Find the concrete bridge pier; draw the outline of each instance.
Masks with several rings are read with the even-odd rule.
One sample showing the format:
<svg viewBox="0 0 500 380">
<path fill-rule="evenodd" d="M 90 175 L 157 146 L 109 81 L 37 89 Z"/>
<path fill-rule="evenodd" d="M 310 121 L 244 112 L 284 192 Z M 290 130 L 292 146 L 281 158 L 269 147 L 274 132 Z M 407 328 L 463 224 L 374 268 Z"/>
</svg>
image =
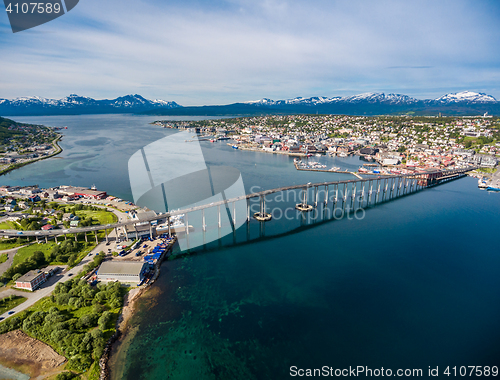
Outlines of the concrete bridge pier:
<svg viewBox="0 0 500 380">
<path fill-rule="evenodd" d="M 356 183 L 355 181 L 353 185 L 351 185 L 351 209 L 355 210 L 356 196 Z"/>
<path fill-rule="evenodd" d="M 39 243 L 38 238 L 38 236 L 35 236 L 36 242 Z"/>
<path fill-rule="evenodd" d="M 171 235 L 171 230 L 170 219 L 170 215 L 167 219 L 168 230 L 169 238 Z"/>
<path fill-rule="evenodd" d="M 96 244 L 100 243 L 98 241 L 98 235 L 97 231 L 98 230 L 94 231 L 95 235 Z"/>
<path fill-rule="evenodd" d="M 75 231 L 74 236 L 76 242 L 77 240 L 77 234 Z"/>
<path fill-rule="evenodd" d="M 45 242 L 48 243 L 48 237 L 49 236 L 45 235 Z"/>
<path fill-rule="evenodd" d="M 57 239 L 57 235 L 54 235 L 56 244 L 58 243 Z"/>
<path fill-rule="evenodd" d="M 314 199 L 315 199 L 314 203 L 314 207 L 317 207 L 318 201 L 318 194 L 319 194 L 318 190 L 318 186 L 315 186 L 314 189 Z"/>
<path fill-rule="evenodd" d="M 236 216 L 235 201 L 233 201 L 233 227 L 236 226 Z M 235 228 L 232 229 L 235 230 Z"/>
<path fill-rule="evenodd" d="M 109 243 L 109 240 L 107 230 L 105 230 L 105 233 L 106 243 Z"/>
<path fill-rule="evenodd" d="M 308 194 L 308 187 L 307 187 L 302 190 L 303 192 L 303 196 L 302 203 L 296 204 L 296 209 L 300 211 L 304 211 L 306 212 L 312 210 L 313 206 L 308 204 L 307 202 Z"/>
<path fill-rule="evenodd" d="M 84 232 L 85 242 L 88 242 L 87 232 Z"/>
<path fill-rule="evenodd" d="M 335 196 L 333 204 L 333 211 L 335 211 L 336 205 L 338 201 L 338 183 L 335 188 Z"/>
<path fill-rule="evenodd" d="M 188 217 L 188 213 L 186 213 L 185 216 L 186 233 L 186 235 L 189 235 L 189 228 Z M 188 241 L 188 249 L 189 247 L 189 239 Z"/>
<path fill-rule="evenodd" d="M 261 195 L 260 198 L 260 211 L 256 213 L 254 213 L 253 217 L 257 220 L 261 222 L 263 222 L 271 220 L 272 218 L 271 214 L 267 213 L 266 212 L 265 200 L 265 196 Z"/>
<path fill-rule="evenodd" d="M 369 181 L 370 185 L 370 188 L 368 198 L 368 206 L 370 206 L 372 196 L 373 188 L 373 181 L 371 180 Z"/>
<path fill-rule="evenodd" d="M 202 229 L 204 233 L 206 230 L 206 222 L 205 218 L 204 209 L 202 209 Z"/>
<path fill-rule="evenodd" d="M 328 204 L 329 194 L 329 186 L 327 185 L 325 185 L 325 190 L 326 194 L 324 202 L 325 206 Z"/>
<path fill-rule="evenodd" d="M 218 226 L 220 230 L 221 227 L 221 216 L 220 205 L 217 206 L 218 210 Z"/>
<path fill-rule="evenodd" d="M 67 235 L 65 233 L 64 236 L 65 240 L 67 240 Z"/>
<path fill-rule="evenodd" d="M 250 199 L 247 199 L 247 222 L 251 221 L 250 220 Z"/>
</svg>

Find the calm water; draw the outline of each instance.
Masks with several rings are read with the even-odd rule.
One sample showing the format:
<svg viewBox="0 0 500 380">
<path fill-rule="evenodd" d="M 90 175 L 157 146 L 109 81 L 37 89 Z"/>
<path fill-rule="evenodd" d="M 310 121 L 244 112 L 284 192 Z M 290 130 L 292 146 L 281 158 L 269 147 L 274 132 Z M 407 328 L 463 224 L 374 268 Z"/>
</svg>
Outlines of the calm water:
<svg viewBox="0 0 500 380">
<path fill-rule="evenodd" d="M 290 367 L 306 368 L 363 366 L 392 369 L 421 368 L 426 376 L 429 365 L 443 372 L 446 366 L 500 365 L 500 253 L 498 238 L 500 195 L 478 190 L 474 179 L 465 178 L 379 205 L 366 211 L 364 218 L 318 222 L 273 220 L 263 227 L 255 222 L 241 228 L 236 235 L 179 259 L 163 263 L 161 276 L 149 294 L 141 300 L 129 339 L 119 347 L 113 358 L 112 373 L 115 379 L 283 379 L 290 377 Z M 127 168 L 128 157 L 140 147 L 171 132 L 147 124 L 155 118 L 117 115 L 16 118 L 22 121 L 68 126 L 62 144 L 65 150 L 61 159 L 52 159 L 21 169 L 3 177 L 2 183 L 37 183 L 48 186 L 64 183 L 89 186 L 93 183 L 112 194 L 131 199 Z M 283 185 L 347 178 L 327 173 L 296 172 L 290 158 L 260 153 L 235 151 L 223 144 L 201 143 L 208 163 L 232 165 L 241 171 L 247 191 L 252 187 L 273 188 Z M 356 158 L 342 161 L 329 160 L 329 164 L 354 169 L 359 165 Z"/>
</svg>

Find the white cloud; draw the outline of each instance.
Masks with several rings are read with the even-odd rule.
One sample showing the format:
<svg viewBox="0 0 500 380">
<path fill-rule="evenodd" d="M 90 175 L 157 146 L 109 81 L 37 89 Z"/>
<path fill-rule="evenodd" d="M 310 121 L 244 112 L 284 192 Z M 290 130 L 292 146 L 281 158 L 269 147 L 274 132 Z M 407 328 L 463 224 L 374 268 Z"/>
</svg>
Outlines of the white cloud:
<svg viewBox="0 0 500 380">
<path fill-rule="evenodd" d="M 494 28 L 498 8 L 494 4 L 465 1 L 442 2 L 420 1 L 288 1 L 268 0 L 216 2 L 208 6 L 206 2 L 189 1 L 169 4 L 150 1 L 102 1 L 86 0 L 68 14 L 29 33 L 3 34 L 0 41 L 2 49 L 2 76 L 0 80 L 0 97 L 31 95 L 61 97 L 73 92 L 98 98 L 119 96 L 128 93 L 139 93 L 146 97 L 174 100 L 184 105 L 225 103 L 264 97 L 285 98 L 299 96 L 352 94 L 365 91 L 394 91 L 422 97 L 441 90 L 454 91 L 465 86 L 471 90 L 488 92 L 500 99 L 500 94 L 490 92 L 498 87 L 491 79 L 498 79 L 498 28 Z"/>
</svg>

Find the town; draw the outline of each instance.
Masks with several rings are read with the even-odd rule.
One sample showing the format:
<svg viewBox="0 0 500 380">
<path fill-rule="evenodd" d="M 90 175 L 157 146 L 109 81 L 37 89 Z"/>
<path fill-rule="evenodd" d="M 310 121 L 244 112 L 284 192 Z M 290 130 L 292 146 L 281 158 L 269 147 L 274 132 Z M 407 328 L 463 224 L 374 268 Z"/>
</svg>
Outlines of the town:
<svg viewBox="0 0 500 380">
<path fill-rule="evenodd" d="M 402 169 L 415 170 L 423 170 L 431 168 L 462 167 L 469 165 L 479 165 L 486 168 L 493 168 L 497 165 L 500 152 L 500 124 L 498 118 L 485 115 L 481 117 L 384 116 L 374 117 L 326 115 L 297 115 L 293 116 L 269 116 L 197 121 L 157 121 L 152 123 L 167 128 L 189 129 L 200 133 L 200 139 L 215 141 L 219 139 L 230 139 L 234 141 L 234 148 L 302 156 L 325 154 L 342 157 L 356 154 L 369 161 L 377 162 L 382 166 L 390 168 L 393 173 L 400 173 Z M 486 174 L 492 170 L 485 170 Z"/>
<path fill-rule="evenodd" d="M 142 219 L 157 215 L 154 211 L 139 208 L 131 202 L 112 196 L 95 188 L 62 186 L 44 189 L 34 186 L 0 186 L 0 247 L 0 335 L 26 349 L 37 341 L 18 334 L 19 327 L 33 337 L 46 343 L 65 356 L 59 356 L 59 364 L 67 361 L 66 368 L 78 372 L 89 371 L 98 377 L 101 370 L 99 363 L 107 341 L 117 333 L 116 325 L 123 306 L 124 296 L 137 298 L 158 276 L 160 262 L 169 256 L 176 239 L 176 233 L 185 228 L 181 216 L 168 223 L 160 218 L 154 224 Z M 30 328 L 33 318 L 45 317 L 50 309 L 57 314 L 59 321 L 64 323 L 42 329 Z M 76 348 L 71 347 L 71 339 L 80 339 L 86 333 L 88 345 Z M 134 225 L 112 228 L 113 224 L 127 220 L 134 221 Z M 51 237 L 38 235 L 44 231 L 59 232 Z M 93 232 L 82 232 L 81 229 L 92 226 L 99 227 Z M 15 237 L 2 235 L 6 230 L 17 231 Z M 67 322 L 80 321 L 68 329 Z M 35 232 L 31 237 L 26 233 Z"/>
<path fill-rule="evenodd" d="M 38 160 L 54 156 L 61 152 L 61 148 L 57 145 L 57 141 L 62 137 L 57 131 L 62 128 L 51 128 L 44 126 L 19 123 L 5 118 L 0 117 L 0 175 L 9 171 Z"/>
</svg>

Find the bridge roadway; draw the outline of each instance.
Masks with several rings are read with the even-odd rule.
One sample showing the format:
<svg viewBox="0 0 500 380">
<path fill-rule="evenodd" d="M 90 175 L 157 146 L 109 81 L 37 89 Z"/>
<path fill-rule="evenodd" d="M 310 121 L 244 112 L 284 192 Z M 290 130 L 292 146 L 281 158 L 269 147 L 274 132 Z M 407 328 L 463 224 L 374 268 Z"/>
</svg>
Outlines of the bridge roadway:
<svg viewBox="0 0 500 380">
<path fill-rule="evenodd" d="M 418 179 L 425 179 L 429 178 L 438 181 L 442 179 L 450 179 L 464 174 L 469 171 L 477 169 L 477 167 L 472 167 L 463 169 L 433 170 L 424 172 L 386 176 L 378 178 L 369 178 L 313 183 L 287 186 L 273 189 L 266 190 L 212 203 L 179 210 L 176 210 L 143 219 L 139 222 L 134 220 L 125 221 L 112 224 L 83 227 L 60 230 L 51 230 L 47 231 L 41 230 L 29 231 L 7 230 L 1 230 L 0 235 L 5 236 L 44 237 L 59 236 L 63 236 L 67 234 L 73 234 L 84 233 L 117 228 L 140 223 L 155 221 L 162 219 L 167 219 L 173 216 L 185 214 L 192 212 L 229 204 L 253 198 L 260 198 L 272 194 L 284 191 L 303 189 L 316 188 L 326 186 L 338 185 L 379 181 L 386 181 L 397 178 Z M 442 175 L 437 177 L 438 173 Z"/>
</svg>

